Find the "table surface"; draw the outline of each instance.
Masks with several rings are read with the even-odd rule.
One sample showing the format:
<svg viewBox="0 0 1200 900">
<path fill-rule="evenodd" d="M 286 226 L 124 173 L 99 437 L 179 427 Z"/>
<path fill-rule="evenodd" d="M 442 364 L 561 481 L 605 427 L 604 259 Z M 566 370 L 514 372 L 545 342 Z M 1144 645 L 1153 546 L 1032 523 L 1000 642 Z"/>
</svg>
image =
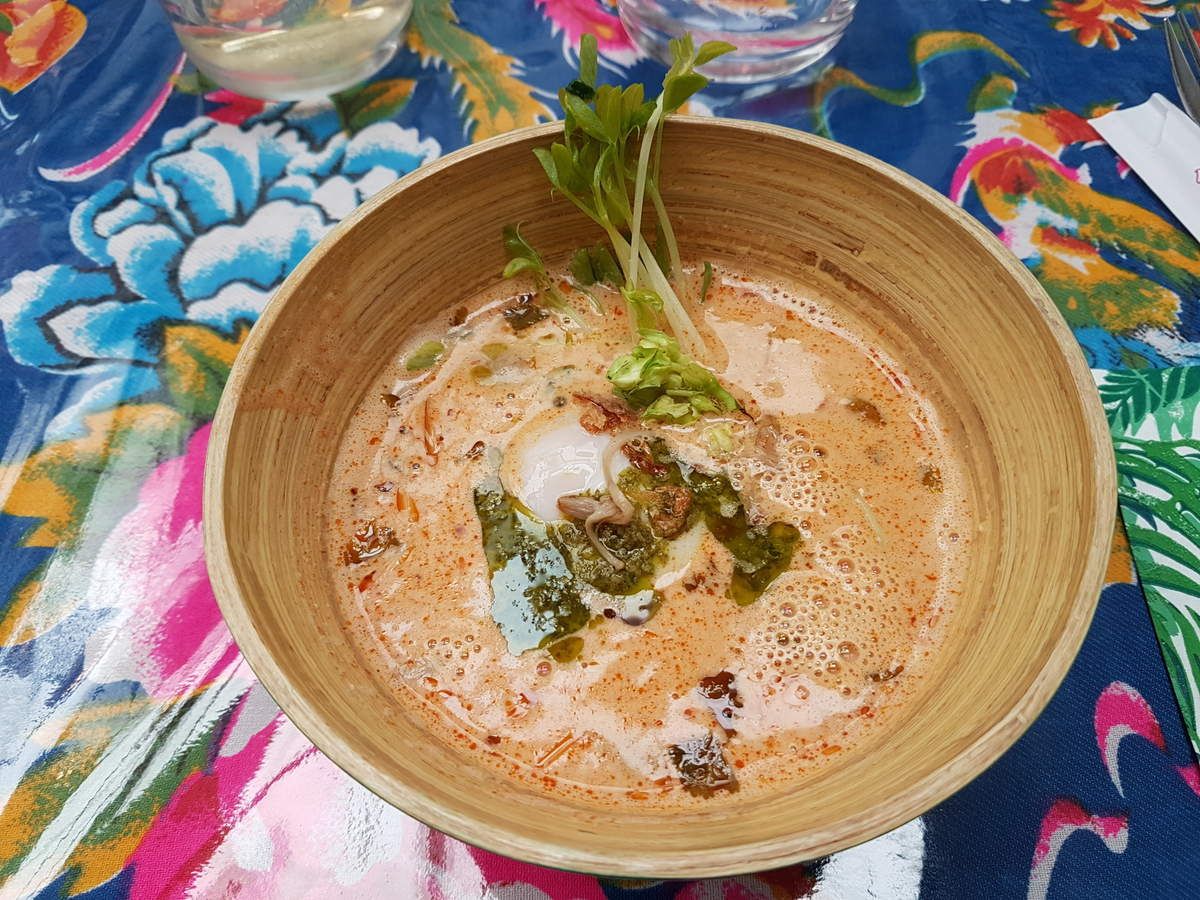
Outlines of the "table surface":
<svg viewBox="0 0 1200 900">
<path fill-rule="evenodd" d="M 1200 896 L 1200 782 L 1122 529 L 1117 528 L 1108 579 L 1086 645 L 1054 701 L 1013 749 L 969 787 L 916 821 L 865 845 L 808 865 L 711 883 L 622 883 L 540 869 L 470 848 L 413 822 L 349 780 L 297 733 L 254 679 L 221 622 L 205 575 L 199 517 L 203 453 L 215 404 L 238 345 L 275 286 L 328 229 L 378 188 L 442 152 L 558 114 L 554 91 L 572 75 L 571 47 L 585 29 L 599 33 L 609 79 L 658 82 L 662 67 L 639 57 L 602 0 L 418 0 L 405 47 L 372 84 L 324 104 L 266 104 L 211 89 L 188 69 L 159 7 L 144 0 L 18 0 L 0 4 L 0 184 L 0 548 L 0 897 L 259 897 L 633 898 L 934 897 Z M 867 0 L 830 68 L 815 85 L 708 91 L 692 109 L 820 131 L 910 172 L 974 213 L 1032 267 L 1067 318 L 1095 369 L 1154 368 L 1200 361 L 1200 248 L 1086 123 L 1097 111 L 1174 93 L 1159 26 L 1174 4 L 1165 0 Z M 224 0 L 225 7 L 266 9 L 287 0 Z"/>
</svg>

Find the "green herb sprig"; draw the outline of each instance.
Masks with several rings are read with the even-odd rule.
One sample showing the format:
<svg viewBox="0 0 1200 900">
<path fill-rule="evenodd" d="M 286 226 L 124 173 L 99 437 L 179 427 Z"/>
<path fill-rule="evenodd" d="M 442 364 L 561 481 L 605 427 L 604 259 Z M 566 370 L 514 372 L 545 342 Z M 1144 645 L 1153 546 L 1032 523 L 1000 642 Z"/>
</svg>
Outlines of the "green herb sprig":
<svg viewBox="0 0 1200 900">
<path fill-rule="evenodd" d="M 559 92 L 565 115 L 562 140 L 534 151 L 553 187 L 605 231 L 624 276 L 624 287 L 631 292 L 644 286 L 662 296 L 665 319 L 689 355 L 703 355 L 706 347 L 641 231 L 645 198 L 649 196 L 658 216 L 672 271 L 681 272 L 678 247 L 659 189 L 659 163 L 662 151 L 651 154 L 661 143 L 659 128 L 663 120 L 709 82 L 695 68 L 735 48 L 722 42 L 709 42 L 696 49 L 689 34 L 670 43 L 673 63 L 664 78 L 662 91 L 655 100 L 646 100 L 641 83 L 628 86 L 596 85 L 598 51 L 595 36 L 588 34 L 580 42 L 580 77 Z"/>
<path fill-rule="evenodd" d="M 559 312 L 581 328 L 583 324 L 577 312 L 570 305 L 550 276 L 540 256 L 532 246 L 520 235 L 518 226 L 510 225 L 503 228 L 503 241 L 509 260 L 502 272 L 504 278 L 511 278 L 524 273 L 530 274 L 547 305 Z"/>
<path fill-rule="evenodd" d="M 595 35 L 587 34 L 581 39 L 579 76 L 558 93 L 564 112 L 562 139 L 534 152 L 554 189 L 604 230 L 613 251 L 579 250 L 572 259 L 571 273 L 579 285 L 604 281 L 618 286 L 628 309 L 636 347 L 613 362 L 608 376 L 618 394 L 643 411 L 643 416 L 685 424 L 704 414 L 733 411 L 738 405 L 713 374 L 694 359 L 707 357 L 707 347 L 669 279 L 683 271 L 678 246 L 660 190 L 662 122 L 709 82 L 696 68 L 736 48 L 724 42 L 709 41 L 697 48 L 689 34 L 670 42 L 672 62 L 656 99 L 646 100 L 644 85 L 598 85 L 598 47 Z M 540 258 L 526 243 L 519 253 L 509 250 L 511 260 L 505 274 L 529 271 L 546 276 Z M 656 215 L 656 240 L 652 243 L 643 237 L 642 227 L 647 198 Z"/>
</svg>

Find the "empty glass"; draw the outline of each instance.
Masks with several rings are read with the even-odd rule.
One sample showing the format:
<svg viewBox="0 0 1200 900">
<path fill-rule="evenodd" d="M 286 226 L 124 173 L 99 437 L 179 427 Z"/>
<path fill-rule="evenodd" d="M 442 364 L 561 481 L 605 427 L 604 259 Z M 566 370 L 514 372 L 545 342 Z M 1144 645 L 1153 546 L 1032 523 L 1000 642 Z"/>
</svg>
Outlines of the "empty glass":
<svg viewBox="0 0 1200 900">
<path fill-rule="evenodd" d="M 200 72 L 222 86 L 248 96 L 274 100 L 299 100 L 322 96 L 347 88 L 373 75 L 395 55 L 400 35 L 412 9 L 412 0 L 163 0 L 164 6 L 187 53 Z"/>
<path fill-rule="evenodd" d="M 618 0 L 619 13 L 627 31 L 643 51 L 669 64 L 668 41 L 690 30 L 697 44 L 707 40 L 724 40 L 739 48 L 705 66 L 702 71 L 714 80 L 730 82 L 755 82 L 791 76 L 814 65 L 833 49 L 852 19 L 857 0 Z"/>
</svg>

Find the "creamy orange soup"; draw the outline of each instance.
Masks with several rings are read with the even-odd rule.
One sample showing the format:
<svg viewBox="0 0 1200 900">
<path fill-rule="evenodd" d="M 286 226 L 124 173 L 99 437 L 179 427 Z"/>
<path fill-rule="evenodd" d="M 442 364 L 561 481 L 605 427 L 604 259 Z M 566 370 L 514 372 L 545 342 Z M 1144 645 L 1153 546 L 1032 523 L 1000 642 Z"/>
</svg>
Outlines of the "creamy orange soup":
<svg viewBox="0 0 1200 900">
<path fill-rule="evenodd" d="M 958 455 L 938 417 L 937 402 L 859 328 L 791 286 L 762 284 L 718 268 L 706 301 L 691 311 L 710 351 L 706 360 L 742 408 L 683 426 L 644 421 L 615 398 L 605 370 L 633 341 L 619 296 L 600 287 L 591 291 L 604 313 L 582 315 L 584 328 L 538 307 L 506 283 L 416 333 L 357 411 L 342 444 L 328 497 L 328 557 L 349 634 L 400 703 L 421 715 L 437 738 L 544 792 L 605 804 L 692 807 L 796 785 L 878 734 L 920 688 L 965 572 L 970 518 Z M 634 508 L 629 521 L 586 527 L 586 517 L 615 497 Z M 691 270 L 688 295 L 699 296 L 699 274 Z M 589 302 L 562 283 L 582 313 Z"/>
</svg>

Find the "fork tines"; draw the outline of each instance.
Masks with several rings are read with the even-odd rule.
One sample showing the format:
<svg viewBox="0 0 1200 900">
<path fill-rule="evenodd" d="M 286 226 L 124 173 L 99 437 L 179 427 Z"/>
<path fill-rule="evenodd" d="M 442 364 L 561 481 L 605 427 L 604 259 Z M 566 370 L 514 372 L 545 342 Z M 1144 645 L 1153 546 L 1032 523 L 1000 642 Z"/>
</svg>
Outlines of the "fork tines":
<svg viewBox="0 0 1200 900">
<path fill-rule="evenodd" d="M 1173 77 L 1184 109 L 1192 119 L 1200 122 L 1200 50 L 1194 33 L 1195 25 L 1186 10 L 1180 10 L 1163 24 Z"/>
</svg>

